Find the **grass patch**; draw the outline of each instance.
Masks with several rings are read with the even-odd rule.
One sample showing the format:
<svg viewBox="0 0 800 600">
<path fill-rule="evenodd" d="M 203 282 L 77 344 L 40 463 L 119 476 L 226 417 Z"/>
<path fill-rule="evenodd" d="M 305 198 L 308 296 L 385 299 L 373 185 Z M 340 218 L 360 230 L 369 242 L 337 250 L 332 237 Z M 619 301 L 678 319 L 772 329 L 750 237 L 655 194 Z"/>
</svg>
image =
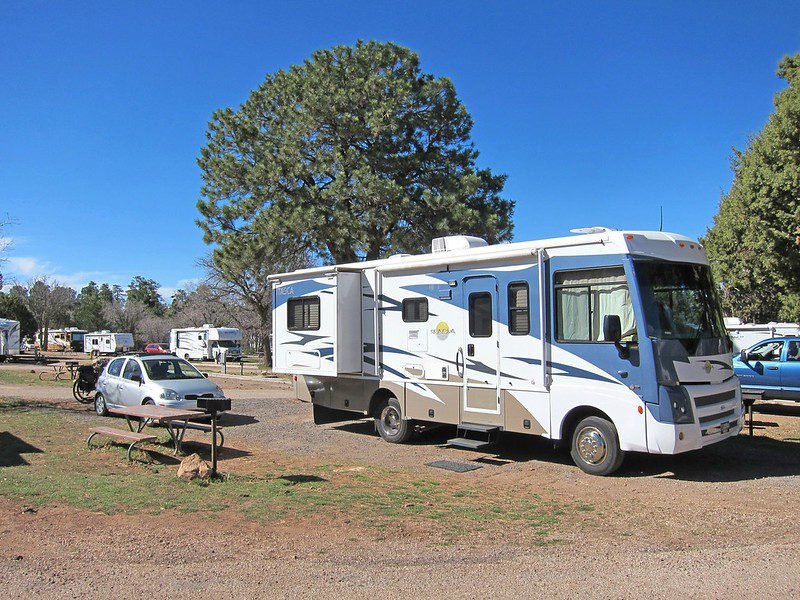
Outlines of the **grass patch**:
<svg viewBox="0 0 800 600">
<path fill-rule="evenodd" d="M 176 466 L 157 463 L 127 465 L 124 445 L 105 444 L 105 448 L 89 451 L 85 444 L 88 421 L 14 400 L 0 400 L 1 428 L 16 441 L 0 445 L 0 496 L 17 498 L 33 505 L 60 503 L 107 514 L 124 513 L 157 514 L 165 509 L 211 517 L 223 511 L 235 511 L 241 518 L 258 521 L 322 519 L 371 527 L 379 531 L 399 525 L 419 524 L 440 531 L 444 540 L 455 539 L 472 532 L 499 528 L 533 536 L 533 543 L 545 542 L 564 518 L 593 508 L 589 505 L 552 502 L 517 490 L 484 489 L 476 485 L 430 478 L 397 470 L 369 466 L 357 471 L 329 464 L 279 467 L 252 475 L 231 473 L 208 483 L 185 482 L 176 478 Z M 164 437 L 164 454 L 169 456 L 169 447 Z"/>
<path fill-rule="evenodd" d="M 39 378 L 39 370 L 33 373 L 28 370 L 0 370 L 0 384 L 13 385 L 46 386 L 71 387 L 73 382 L 69 378 L 69 374 L 61 375 L 62 379 L 57 381 L 52 379 L 52 370 L 46 372 L 46 378 L 43 382 Z"/>
</svg>

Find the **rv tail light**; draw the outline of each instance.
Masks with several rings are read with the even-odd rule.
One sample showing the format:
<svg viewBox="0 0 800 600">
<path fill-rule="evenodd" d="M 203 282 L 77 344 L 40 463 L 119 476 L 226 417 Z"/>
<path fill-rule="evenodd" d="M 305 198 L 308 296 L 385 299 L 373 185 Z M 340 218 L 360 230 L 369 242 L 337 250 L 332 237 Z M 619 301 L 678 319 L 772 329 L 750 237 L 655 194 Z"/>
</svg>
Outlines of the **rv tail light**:
<svg viewBox="0 0 800 600">
<path fill-rule="evenodd" d="M 297 375 L 294 375 L 293 378 L 294 381 L 296 382 L 298 379 Z"/>
</svg>

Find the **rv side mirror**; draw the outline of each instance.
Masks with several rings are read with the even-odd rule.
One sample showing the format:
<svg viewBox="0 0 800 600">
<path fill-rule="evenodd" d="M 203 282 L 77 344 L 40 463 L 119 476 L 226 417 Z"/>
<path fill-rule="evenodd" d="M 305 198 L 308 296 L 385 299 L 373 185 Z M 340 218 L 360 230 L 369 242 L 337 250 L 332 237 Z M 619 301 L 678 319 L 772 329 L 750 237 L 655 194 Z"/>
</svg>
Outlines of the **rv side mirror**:
<svg viewBox="0 0 800 600">
<path fill-rule="evenodd" d="M 622 335 L 620 316 L 614 314 L 604 315 L 603 330 L 604 340 L 613 342 L 617 344 L 621 341 Z"/>
</svg>

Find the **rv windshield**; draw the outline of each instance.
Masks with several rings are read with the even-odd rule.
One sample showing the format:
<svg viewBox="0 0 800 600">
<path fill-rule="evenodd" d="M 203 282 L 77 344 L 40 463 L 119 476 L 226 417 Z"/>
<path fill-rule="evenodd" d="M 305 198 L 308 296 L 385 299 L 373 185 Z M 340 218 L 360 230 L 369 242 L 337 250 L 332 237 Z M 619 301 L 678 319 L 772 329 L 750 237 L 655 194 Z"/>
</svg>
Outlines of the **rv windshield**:
<svg viewBox="0 0 800 600">
<path fill-rule="evenodd" d="M 239 341 L 233 340 L 219 340 L 218 343 L 219 347 L 230 348 L 234 348 L 239 346 Z"/>
<path fill-rule="evenodd" d="M 161 359 L 142 360 L 149 379 L 156 381 L 169 380 L 200 379 L 205 378 L 203 374 L 185 360 L 177 358 L 159 358 Z"/>
<path fill-rule="evenodd" d="M 720 302 L 708 266 L 697 264 L 674 263 L 647 261 L 636 261 L 635 268 L 645 314 L 647 335 L 652 338 L 666 340 L 678 340 L 691 343 L 702 339 L 721 338 L 726 335 Z"/>
</svg>

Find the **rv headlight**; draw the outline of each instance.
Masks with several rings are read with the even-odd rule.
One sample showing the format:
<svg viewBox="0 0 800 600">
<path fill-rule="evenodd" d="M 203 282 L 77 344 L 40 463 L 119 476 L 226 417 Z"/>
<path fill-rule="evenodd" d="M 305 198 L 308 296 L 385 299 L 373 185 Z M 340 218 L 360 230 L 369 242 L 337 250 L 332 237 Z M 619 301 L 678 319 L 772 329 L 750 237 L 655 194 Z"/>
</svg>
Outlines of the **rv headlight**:
<svg viewBox="0 0 800 600">
<path fill-rule="evenodd" d="M 691 398 L 682 386 L 660 386 L 661 421 L 670 422 L 677 424 L 690 424 L 694 423 L 693 411 Z"/>
<path fill-rule="evenodd" d="M 173 400 L 179 400 L 180 398 L 179 394 L 175 390 L 169 389 L 165 389 L 161 392 L 160 397 L 162 399 L 175 401 Z"/>
</svg>

